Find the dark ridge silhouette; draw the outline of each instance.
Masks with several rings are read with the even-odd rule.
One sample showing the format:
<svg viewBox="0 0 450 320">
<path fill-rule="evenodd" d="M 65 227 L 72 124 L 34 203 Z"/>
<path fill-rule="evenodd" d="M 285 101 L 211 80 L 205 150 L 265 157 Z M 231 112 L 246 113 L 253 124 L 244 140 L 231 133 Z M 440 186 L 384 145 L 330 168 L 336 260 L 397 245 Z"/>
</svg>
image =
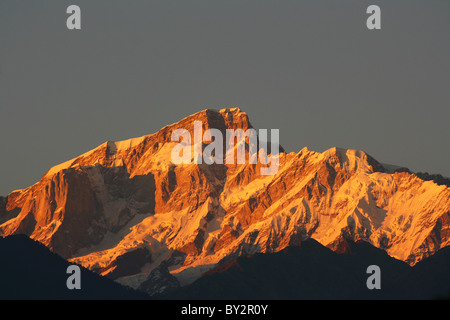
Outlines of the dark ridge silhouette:
<svg viewBox="0 0 450 320">
<path fill-rule="evenodd" d="M 421 179 L 425 181 L 432 181 L 439 185 L 444 185 L 448 187 L 450 187 L 450 178 L 445 177 L 440 174 L 430 174 L 426 172 L 417 172 L 416 175 L 417 176 Z"/>
<path fill-rule="evenodd" d="M 313 239 L 309 239 L 296 246 L 289 247 L 276 253 L 239 257 L 226 262 L 209 271 L 192 284 L 179 288 L 173 285 L 173 290 L 168 293 L 150 297 L 157 300 L 286 300 L 335 299 L 339 300 L 380 299 L 450 299 L 450 247 L 445 247 L 432 256 L 411 267 L 404 262 L 392 258 L 386 252 L 367 243 L 347 241 L 346 253 L 339 254 L 325 247 Z M 0 239 L 0 300 L 21 300 L 25 299 L 54 300 L 131 300 L 151 299 L 144 293 L 124 287 L 108 278 L 102 277 L 86 269 L 81 266 L 81 290 L 69 290 L 66 285 L 66 280 L 70 275 L 65 272 L 70 263 L 50 251 L 43 245 L 23 235 L 15 235 Z M 371 265 L 378 265 L 381 271 L 381 289 L 368 289 L 366 283 L 369 275 L 366 268 Z"/>
<path fill-rule="evenodd" d="M 299 247 L 289 247 L 277 253 L 259 254 L 249 257 L 239 257 L 211 270 L 195 282 L 172 293 L 159 296 L 159 299 L 254 300 L 342 299 L 424 299 L 447 298 L 450 287 L 449 271 L 450 267 L 450 251 L 447 247 L 433 257 L 422 262 L 413 267 L 403 262 L 392 258 L 384 251 L 373 246 L 366 242 L 350 242 L 347 253 L 339 254 L 323 246 L 315 240 L 304 241 Z M 369 265 L 378 265 L 381 271 L 381 289 L 368 289 L 366 283 L 371 274 L 366 273 Z"/>
<path fill-rule="evenodd" d="M 146 294 L 125 287 L 111 280 L 96 274 L 80 266 L 81 272 L 81 289 L 69 290 L 66 285 L 67 278 L 72 274 L 65 273 L 70 263 L 51 251 L 39 242 L 35 241 L 24 235 L 14 235 L 0 239 L 0 300 L 70 300 L 74 299 L 81 300 L 113 300 L 148 299 Z"/>
<path fill-rule="evenodd" d="M 399 275 L 397 282 L 402 285 L 403 293 L 405 298 L 412 299 L 450 299 L 450 245 L 441 249 L 431 256 L 419 262 L 406 273 Z"/>
</svg>

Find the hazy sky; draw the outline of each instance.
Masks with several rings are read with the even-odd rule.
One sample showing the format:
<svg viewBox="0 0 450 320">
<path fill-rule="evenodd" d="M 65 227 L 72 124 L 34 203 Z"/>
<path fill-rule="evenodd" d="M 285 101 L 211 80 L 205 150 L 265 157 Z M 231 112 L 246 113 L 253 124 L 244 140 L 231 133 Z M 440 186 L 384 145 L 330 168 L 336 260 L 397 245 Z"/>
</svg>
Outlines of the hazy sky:
<svg viewBox="0 0 450 320">
<path fill-rule="evenodd" d="M 381 162 L 406 166 L 415 171 L 426 171 L 450 176 L 450 0 L 396 1 L 290 1 L 238 0 L 122 1 L 1 0 L 0 8 L 0 195 L 34 184 L 52 166 L 73 158 L 109 140 L 122 140 L 152 133 L 191 114 L 206 108 L 238 107 L 247 112 L 255 128 L 280 128 L 280 141 L 287 151 L 297 152 L 305 146 L 318 152 L 334 146 L 364 150 Z M 381 30 L 368 30 L 366 9 L 371 3 L 381 6 Z M 68 30 L 66 9 L 72 3 L 81 7 L 81 30 Z"/>
</svg>

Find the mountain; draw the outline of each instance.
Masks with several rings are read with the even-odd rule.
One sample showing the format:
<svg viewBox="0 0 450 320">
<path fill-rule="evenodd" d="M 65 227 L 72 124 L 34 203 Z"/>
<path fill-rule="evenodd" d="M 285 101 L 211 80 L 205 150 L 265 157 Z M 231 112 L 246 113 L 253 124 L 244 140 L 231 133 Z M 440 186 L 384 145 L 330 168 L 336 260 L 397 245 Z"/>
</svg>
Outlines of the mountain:
<svg viewBox="0 0 450 320">
<path fill-rule="evenodd" d="M 277 149 L 263 147 L 268 138 L 260 130 L 256 149 L 270 154 L 272 162 L 266 165 L 259 161 L 251 165 L 252 146 L 249 139 L 241 136 L 230 151 L 223 145 L 222 160 L 212 164 L 196 163 L 196 150 L 209 150 L 213 142 L 196 140 L 196 124 L 200 123 L 202 132 L 213 128 L 225 138 L 228 131 L 242 129 L 245 133 L 253 129 L 246 113 L 238 109 L 204 110 L 165 127 L 153 134 L 118 142 L 109 141 L 86 153 L 52 168 L 35 184 L 25 189 L 14 191 L 0 201 L 0 236 L 24 234 L 38 241 L 62 257 L 123 284 L 159 295 L 167 284 L 172 288 L 188 285 L 219 264 L 238 257 L 263 253 L 276 253 L 310 238 L 338 253 L 348 252 L 351 242 L 364 241 L 386 252 L 389 256 L 413 266 L 450 244 L 450 188 L 433 176 L 421 177 L 403 168 L 382 164 L 362 150 L 332 148 L 322 153 L 303 148 L 297 153 L 287 153 L 281 146 Z M 178 129 L 193 136 L 189 163 L 175 164 L 172 160 L 172 150 L 180 146 L 179 141 L 172 141 L 172 134 Z M 245 146 L 246 163 L 238 164 L 237 154 L 240 146 Z M 274 163 L 278 165 L 275 174 L 262 175 L 263 169 Z M 234 152 L 234 165 L 224 160 L 229 151 Z M 216 148 L 214 156 L 220 158 L 220 150 Z"/>
<path fill-rule="evenodd" d="M 296 246 L 288 247 L 278 252 L 265 254 L 258 253 L 252 256 L 240 256 L 218 266 L 209 271 L 196 281 L 189 285 L 159 296 L 159 299 L 241 300 L 299 300 L 324 299 L 328 300 L 395 299 L 436 299 L 450 292 L 450 246 L 440 250 L 432 258 L 423 260 L 413 267 L 388 255 L 384 250 L 376 248 L 366 242 L 349 242 L 349 250 L 347 254 L 339 254 L 323 246 L 313 239 L 309 239 Z M 366 288 L 366 282 L 369 276 L 367 269 L 369 265 L 377 265 L 380 269 L 380 290 Z"/>
<path fill-rule="evenodd" d="M 66 283 L 72 273 L 67 273 L 67 269 L 71 264 L 51 251 L 40 243 L 31 239 L 24 235 L 14 235 L 0 239 L 0 256 L 1 260 L 0 267 L 0 300 L 32 299 L 49 300 L 93 299 L 97 300 L 102 299 L 121 299 L 148 299 L 148 296 L 141 292 L 124 287 L 109 279 L 98 275 L 82 267 L 80 269 L 80 289 L 68 290 Z"/>
</svg>

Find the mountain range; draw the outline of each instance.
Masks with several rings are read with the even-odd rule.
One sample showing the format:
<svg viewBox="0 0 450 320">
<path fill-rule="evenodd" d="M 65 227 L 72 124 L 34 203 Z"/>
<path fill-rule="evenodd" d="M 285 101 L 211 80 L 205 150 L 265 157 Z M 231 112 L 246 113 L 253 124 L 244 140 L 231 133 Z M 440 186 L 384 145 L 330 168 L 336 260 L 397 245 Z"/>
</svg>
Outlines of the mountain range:
<svg viewBox="0 0 450 320">
<path fill-rule="evenodd" d="M 357 247 L 368 245 L 393 263 L 398 273 L 419 267 L 450 244 L 450 180 L 439 175 L 411 172 L 408 168 L 383 164 L 364 151 L 334 147 L 321 153 L 304 148 L 296 153 L 288 153 L 280 145 L 277 157 L 279 168 L 274 175 L 260 175 L 262 163 L 250 164 L 204 163 L 174 164 L 171 158 L 172 150 L 178 144 L 170 138 L 175 129 L 184 129 L 194 136 L 194 121 L 201 121 L 203 130 L 217 129 L 225 136 L 227 129 L 253 129 L 246 113 L 237 108 L 217 110 L 203 110 L 152 134 L 123 141 L 108 141 L 94 149 L 52 168 L 34 185 L 0 198 L 0 236 L 5 237 L 22 234 L 40 243 L 65 260 L 152 296 L 161 296 L 177 291 L 180 296 L 194 285 L 220 275 L 223 283 L 242 281 L 242 294 L 256 292 L 245 281 L 259 264 L 276 265 L 299 266 L 298 250 L 306 246 L 310 252 L 315 252 L 321 261 L 333 261 L 344 271 Z M 235 143 L 235 150 L 241 142 L 249 159 L 249 143 L 244 137 Z M 291 297 L 302 297 L 290 287 Z M 204 150 L 211 142 L 202 141 L 200 147 Z M 312 253 L 304 259 L 314 260 Z M 261 271 L 261 277 L 270 275 Z M 216 270 L 227 270 L 224 274 Z"/>
</svg>

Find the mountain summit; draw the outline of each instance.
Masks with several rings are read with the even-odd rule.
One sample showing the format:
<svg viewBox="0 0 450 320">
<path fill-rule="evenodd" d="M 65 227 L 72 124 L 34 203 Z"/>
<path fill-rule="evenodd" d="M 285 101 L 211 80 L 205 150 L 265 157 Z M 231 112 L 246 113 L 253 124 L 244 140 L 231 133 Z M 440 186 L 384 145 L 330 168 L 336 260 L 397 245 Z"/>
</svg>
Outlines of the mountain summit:
<svg viewBox="0 0 450 320">
<path fill-rule="evenodd" d="M 385 251 L 392 257 L 414 265 L 450 243 L 450 187 L 423 180 L 413 173 L 384 166 L 362 150 L 333 148 L 321 153 L 304 148 L 297 153 L 286 153 L 280 146 L 277 158 L 280 167 L 274 175 L 261 175 L 258 169 L 263 164 L 192 163 L 174 164 L 171 159 L 172 150 L 178 143 L 170 139 L 175 129 L 184 129 L 194 135 L 194 121 L 201 121 L 203 129 L 218 129 L 225 137 L 226 129 L 253 129 L 246 113 L 237 108 L 219 110 L 204 110 L 166 127 L 153 134 L 118 142 L 109 141 L 86 153 L 52 168 L 35 184 L 23 190 L 17 190 L 0 200 L 0 235 L 25 234 L 43 244 L 56 253 L 91 270 L 136 288 L 155 287 L 159 279 L 174 286 L 189 284 L 220 263 L 255 253 L 273 253 L 311 238 L 337 252 L 346 252 L 349 241 L 365 241 Z M 239 141 L 245 145 L 245 154 L 249 157 L 249 145 L 245 137 Z M 209 142 L 202 141 L 202 151 Z"/>
</svg>

